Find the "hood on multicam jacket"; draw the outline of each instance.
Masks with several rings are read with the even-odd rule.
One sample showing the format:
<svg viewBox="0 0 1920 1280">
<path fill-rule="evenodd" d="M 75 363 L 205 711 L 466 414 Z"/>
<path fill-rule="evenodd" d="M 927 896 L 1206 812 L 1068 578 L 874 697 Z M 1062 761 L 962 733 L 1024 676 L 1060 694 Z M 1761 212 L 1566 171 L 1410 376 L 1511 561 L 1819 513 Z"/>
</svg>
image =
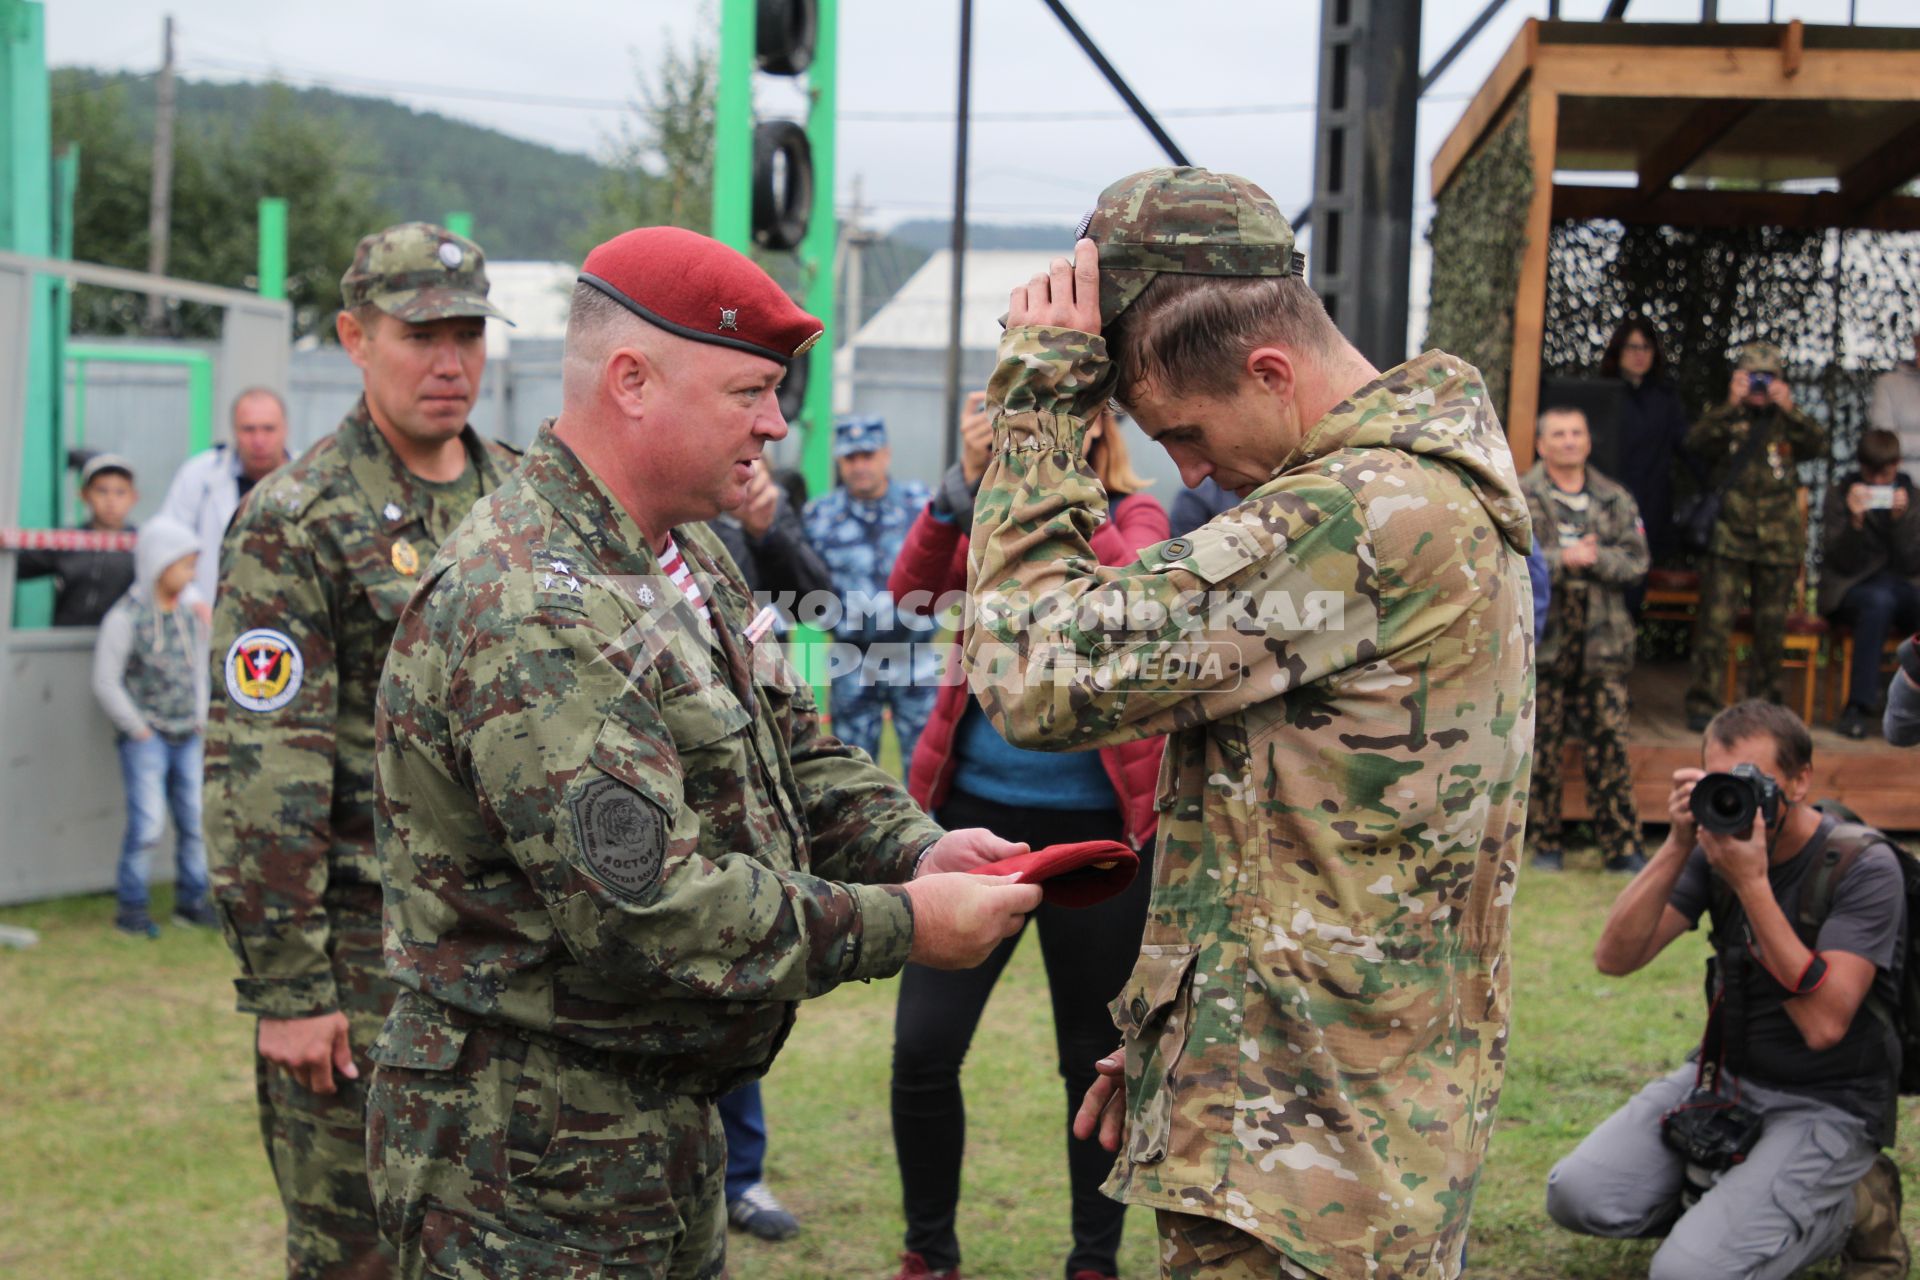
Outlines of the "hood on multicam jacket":
<svg viewBox="0 0 1920 1280">
<path fill-rule="evenodd" d="M 1275 473 L 1276 478 L 1346 449 L 1394 449 L 1435 460 L 1455 469 L 1488 513 L 1507 544 L 1524 556 L 1532 546 L 1531 518 L 1507 440 L 1479 370 L 1456 357 L 1434 349 L 1381 375 L 1327 413 Z M 1377 519 L 1390 517 L 1391 498 L 1375 504 Z"/>
</svg>

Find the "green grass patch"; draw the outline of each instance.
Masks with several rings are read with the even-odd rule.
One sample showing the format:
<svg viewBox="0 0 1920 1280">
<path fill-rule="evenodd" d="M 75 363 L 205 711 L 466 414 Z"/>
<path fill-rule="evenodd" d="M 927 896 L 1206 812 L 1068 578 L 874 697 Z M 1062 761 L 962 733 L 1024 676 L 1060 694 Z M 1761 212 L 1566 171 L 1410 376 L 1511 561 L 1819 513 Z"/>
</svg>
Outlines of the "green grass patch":
<svg viewBox="0 0 1920 1280">
<path fill-rule="evenodd" d="M 0 954 L 0 1110 L 7 1142 L 0 1166 L 0 1274 L 66 1280 L 136 1274 L 148 1280 L 278 1276 L 280 1212 L 255 1124 L 249 1021 L 233 1013 L 229 955 L 216 935 L 170 927 L 157 943 L 122 939 L 111 928 L 111 899 L 91 897 L 0 910 L 0 921 L 40 930 L 38 948 Z M 1599 976 L 1590 963 L 1591 942 L 1620 883 L 1578 854 L 1565 874 L 1524 873 L 1515 913 L 1515 1030 L 1498 1129 L 1475 1211 L 1469 1273 L 1477 1280 L 1599 1280 L 1643 1274 L 1650 1246 L 1580 1239 L 1554 1227 L 1543 1212 L 1543 1183 L 1550 1166 L 1645 1079 L 1678 1061 L 1699 1034 L 1704 937 L 1683 938 L 1651 969 L 1624 981 Z M 772 1247 L 734 1235 L 734 1274 L 774 1280 L 890 1275 L 903 1229 L 887 1106 L 894 983 L 857 984 L 808 1005 L 766 1088 L 772 1186 L 805 1224 L 799 1239 Z M 1063 1087 L 1055 1070 L 1049 1008 L 1036 943 L 1026 940 L 995 994 L 966 1065 L 970 1145 L 960 1217 L 967 1275 L 984 1280 L 1056 1277 L 1068 1246 Z M 1130 1278 L 1155 1274 L 1151 1219 L 1130 1214 L 1121 1267 Z M 1920 1153 L 1905 1132 L 1897 1155 L 1912 1188 Z"/>
</svg>

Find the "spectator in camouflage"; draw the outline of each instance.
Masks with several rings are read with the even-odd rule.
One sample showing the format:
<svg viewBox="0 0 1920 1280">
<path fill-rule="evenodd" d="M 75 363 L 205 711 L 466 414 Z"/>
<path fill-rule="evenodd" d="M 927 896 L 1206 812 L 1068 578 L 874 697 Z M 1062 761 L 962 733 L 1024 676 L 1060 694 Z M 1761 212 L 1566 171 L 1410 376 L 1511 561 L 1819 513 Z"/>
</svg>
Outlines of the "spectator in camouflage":
<svg viewBox="0 0 1920 1280">
<path fill-rule="evenodd" d="M 240 969 L 238 1009 L 258 1018 L 256 1082 L 263 1136 L 287 1217 L 288 1275 L 296 1280 L 370 1280 L 392 1274 L 393 1254 L 380 1238 L 366 1176 L 364 1120 L 367 1055 L 394 994 L 381 962 L 380 878 L 373 847 L 373 697 L 396 621 L 426 561 L 481 496 L 497 488 L 516 460 L 512 450 L 479 437 L 467 421 L 485 366 L 485 320 L 502 315 L 489 302 L 483 254 L 472 241 L 426 223 L 406 223 L 365 237 L 343 279 L 337 335 L 362 374 L 363 394 L 336 431 L 248 493 L 225 537 L 212 649 L 221 664 L 206 741 L 205 829 L 216 901 Z"/>
<path fill-rule="evenodd" d="M 1793 599 L 1806 549 L 1807 521 L 1800 500 L 1799 463 L 1825 458 L 1829 446 L 1826 428 L 1796 407 L 1779 348 L 1770 342 L 1751 342 L 1740 348 L 1725 403 L 1710 408 L 1690 430 L 1686 448 L 1710 468 L 1714 485 L 1734 477 L 1725 494 L 1704 561 L 1697 633 L 1692 653 L 1692 680 L 1684 701 L 1690 731 L 1702 731 L 1723 705 L 1723 673 L 1743 597 L 1751 608 L 1753 644 L 1747 696 L 1779 702 L 1789 613 L 1806 602 Z"/>
<path fill-rule="evenodd" d="M 1522 479 L 1536 534 L 1542 541 L 1550 575 L 1551 606 L 1544 640 L 1538 652 L 1536 726 L 1527 831 L 1532 863 L 1547 870 L 1562 866 L 1561 800 L 1564 747 L 1569 738 L 1580 745 L 1594 827 L 1606 870 L 1632 874 L 1644 864 L 1626 745 L 1629 710 L 1627 679 L 1633 664 L 1636 633 L 1626 594 L 1644 578 L 1650 561 L 1646 533 L 1631 493 L 1587 464 L 1592 446 L 1585 415 L 1576 409 L 1550 409 L 1539 418 L 1536 440 L 1541 457 Z"/>
</svg>

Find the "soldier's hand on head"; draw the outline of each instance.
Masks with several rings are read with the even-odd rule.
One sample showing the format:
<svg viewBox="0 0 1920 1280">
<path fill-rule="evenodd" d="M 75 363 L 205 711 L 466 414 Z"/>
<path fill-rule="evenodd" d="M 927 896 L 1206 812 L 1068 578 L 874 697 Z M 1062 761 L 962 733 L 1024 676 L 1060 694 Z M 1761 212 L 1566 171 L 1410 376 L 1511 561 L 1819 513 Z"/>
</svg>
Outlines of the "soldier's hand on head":
<svg viewBox="0 0 1920 1280">
<path fill-rule="evenodd" d="M 923 876 L 904 885 L 913 905 L 914 933 L 909 960 L 935 969 L 966 969 L 980 965 L 1001 941 L 1016 934 L 1027 916 L 1042 900 L 1039 885 L 1014 883 L 1011 878 L 960 873 Z"/>
<path fill-rule="evenodd" d="M 1673 788 L 1669 796 L 1670 839 L 1689 849 L 1697 842 L 1697 827 L 1690 808 L 1690 802 L 1695 783 L 1706 774 L 1699 768 L 1683 768 L 1673 772 Z"/>
<path fill-rule="evenodd" d="M 953 872 L 964 872 L 987 863 L 1031 852 L 1028 844 L 1007 841 L 984 827 L 952 830 L 929 847 L 918 868 L 919 876 Z"/>
<path fill-rule="evenodd" d="M 1055 257 L 1048 271 L 1037 274 L 1025 285 L 1014 288 L 1011 293 L 1007 324 L 1009 328 L 1024 325 L 1038 325 L 1065 328 L 1096 335 L 1100 332 L 1098 250 L 1093 241 L 1083 238 L 1076 243 L 1073 258 Z"/>
<path fill-rule="evenodd" d="M 988 463 L 992 433 L 991 422 L 985 408 L 987 396 L 983 390 L 969 393 L 961 425 L 961 462 L 963 475 L 969 485 L 976 485 L 981 481 Z"/>
<path fill-rule="evenodd" d="M 347 1018 L 344 1013 L 336 1011 L 314 1017 L 291 1019 L 260 1018 L 257 1039 L 258 1054 L 270 1064 L 290 1072 L 302 1087 L 319 1094 L 336 1094 L 335 1072 L 348 1079 L 358 1079 L 359 1073 L 352 1059 Z"/>
<path fill-rule="evenodd" d="M 1124 1058 L 1121 1049 L 1095 1062 L 1097 1077 L 1086 1093 L 1072 1121 L 1071 1132 L 1076 1139 L 1084 1140 L 1097 1135 L 1101 1147 L 1110 1152 L 1118 1150 L 1125 1117 Z"/>
</svg>

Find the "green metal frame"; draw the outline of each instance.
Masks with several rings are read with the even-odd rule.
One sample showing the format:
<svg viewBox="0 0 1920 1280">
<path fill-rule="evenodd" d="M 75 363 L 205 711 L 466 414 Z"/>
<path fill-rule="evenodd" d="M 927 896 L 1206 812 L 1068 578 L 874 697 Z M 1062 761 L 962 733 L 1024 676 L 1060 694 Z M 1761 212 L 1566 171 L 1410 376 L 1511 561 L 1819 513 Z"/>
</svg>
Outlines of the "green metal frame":
<svg viewBox="0 0 1920 1280">
<path fill-rule="evenodd" d="M 30 0 L 0 0 L 0 248 L 31 256 L 51 257 L 55 250 L 49 83 L 45 57 L 45 10 Z M 64 280 L 38 279 L 33 300 L 24 396 L 27 428 L 21 458 L 18 521 L 24 527 L 46 527 L 58 519 L 61 466 L 61 347 L 66 329 L 60 325 L 66 293 Z M 24 629 L 51 625 L 53 585 L 45 580 L 15 584 L 14 627 Z"/>
<path fill-rule="evenodd" d="M 67 359 L 75 368 L 73 445 L 83 443 L 85 395 L 85 368 L 90 363 L 185 366 L 189 375 L 189 455 L 198 454 L 213 446 L 214 369 L 212 355 L 203 352 L 165 348 L 122 346 L 110 344 L 71 342 L 67 346 Z"/>
<path fill-rule="evenodd" d="M 818 0 L 815 54 L 806 74 L 811 100 L 806 126 L 813 166 L 813 202 L 807 235 L 797 250 L 806 309 L 823 323 L 825 334 L 808 356 L 808 383 L 798 425 L 802 433 L 800 467 L 810 492 L 821 493 L 832 486 L 833 355 L 837 344 L 834 263 L 838 242 L 835 195 L 838 0 Z M 753 109 L 757 0 L 721 0 L 714 164 L 712 235 L 743 253 L 752 253 Z M 809 627 L 797 628 L 794 660 L 825 706 L 825 668 L 818 645 L 826 638 Z"/>
<path fill-rule="evenodd" d="M 257 289 L 262 296 L 282 300 L 286 299 L 288 206 L 284 198 L 264 197 L 259 200 L 257 208 L 258 233 L 257 268 Z"/>
</svg>

